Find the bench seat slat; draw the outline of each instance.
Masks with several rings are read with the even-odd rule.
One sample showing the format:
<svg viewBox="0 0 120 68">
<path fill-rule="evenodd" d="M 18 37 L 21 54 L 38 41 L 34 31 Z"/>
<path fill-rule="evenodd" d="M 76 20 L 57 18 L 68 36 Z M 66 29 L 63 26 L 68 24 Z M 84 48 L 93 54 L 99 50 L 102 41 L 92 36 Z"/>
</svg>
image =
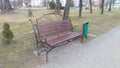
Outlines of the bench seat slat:
<svg viewBox="0 0 120 68">
<path fill-rule="evenodd" d="M 49 44 L 49 46 L 54 46 L 63 42 L 67 41 L 71 39 L 76 38 L 82 35 L 80 34 L 75 32 L 71 32 L 69 33 L 68 33 L 62 36 L 56 37 L 58 38 L 49 39 L 47 40 L 47 44 Z"/>
<path fill-rule="evenodd" d="M 40 36 L 47 36 L 57 34 L 57 32 L 56 31 L 52 31 L 50 32 L 46 32 L 40 33 Z"/>
</svg>

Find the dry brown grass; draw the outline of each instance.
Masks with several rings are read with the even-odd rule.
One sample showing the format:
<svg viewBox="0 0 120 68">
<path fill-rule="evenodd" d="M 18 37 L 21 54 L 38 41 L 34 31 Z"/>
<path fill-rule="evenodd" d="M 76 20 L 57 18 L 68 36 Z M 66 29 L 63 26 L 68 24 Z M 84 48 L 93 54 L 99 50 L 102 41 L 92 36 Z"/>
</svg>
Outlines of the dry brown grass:
<svg viewBox="0 0 120 68">
<path fill-rule="evenodd" d="M 54 11 L 46 10 L 40 10 L 42 9 L 33 10 L 34 17 L 29 17 L 28 18 L 26 9 L 18 10 L 16 10 L 14 14 L 6 15 L 0 15 L 0 33 L 1 35 L 2 25 L 5 23 L 3 22 L 8 22 L 11 26 L 11 28 L 15 36 L 14 40 L 15 40 L 12 44 L 8 45 L 4 45 L 3 43 L 0 43 L 0 68 L 31 68 L 37 66 L 35 65 L 40 65 L 46 62 L 45 61 L 40 57 L 34 55 L 33 52 L 34 51 L 36 50 L 36 47 L 34 35 L 31 31 L 33 31 L 32 27 L 29 21 L 27 20 L 31 18 L 32 19 L 35 21 L 35 19 L 46 13 L 52 12 Z M 112 10 L 112 12 L 107 12 L 109 11 L 105 10 L 105 14 L 103 15 L 101 15 L 99 10 L 98 9 L 94 9 L 93 14 L 90 14 L 89 11 L 84 11 L 83 14 L 82 18 L 79 18 L 78 15 L 78 9 L 74 10 L 71 10 L 70 15 L 71 20 L 72 20 L 74 27 L 74 31 L 79 31 L 79 28 L 82 27 L 82 23 L 86 20 L 89 21 L 89 33 L 94 34 L 98 36 L 117 26 L 120 25 L 120 10 L 116 9 Z M 91 39 L 91 37 L 90 37 L 87 39 Z M 2 42 L 1 39 L 0 41 Z"/>
</svg>

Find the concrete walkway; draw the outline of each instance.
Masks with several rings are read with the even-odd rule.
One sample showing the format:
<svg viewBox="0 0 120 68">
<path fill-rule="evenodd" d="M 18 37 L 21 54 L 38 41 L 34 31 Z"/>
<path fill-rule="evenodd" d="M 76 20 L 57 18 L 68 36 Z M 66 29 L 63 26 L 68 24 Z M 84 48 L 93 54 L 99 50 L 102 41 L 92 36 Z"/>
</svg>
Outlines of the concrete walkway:
<svg viewBox="0 0 120 68">
<path fill-rule="evenodd" d="M 120 68 L 120 26 L 118 27 L 117 27 L 103 35 L 87 43 L 82 45 L 79 41 L 76 41 L 68 43 L 66 46 L 59 47 L 55 49 L 49 53 L 49 60 L 50 62 L 46 64 L 44 64 L 41 68 Z M 40 66 L 36 67 L 36 68 L 40 68 L 39 67 Z"/>
</svg>

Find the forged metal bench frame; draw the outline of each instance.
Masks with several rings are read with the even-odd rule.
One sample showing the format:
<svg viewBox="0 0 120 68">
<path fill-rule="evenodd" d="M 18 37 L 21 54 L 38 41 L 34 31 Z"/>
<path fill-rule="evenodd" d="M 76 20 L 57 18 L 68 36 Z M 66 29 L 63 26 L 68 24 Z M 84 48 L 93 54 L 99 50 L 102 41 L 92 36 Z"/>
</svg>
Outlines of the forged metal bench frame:
<svg viewBox="0 0 120 68">
<path fill-rule="evenodd" d="M 72 24 L 70 20 L 66 20 L 60 21 L 49 23 L 38 23 L 38 19 L 36 19 L 37 24 L 32 24 L 33 27 L 36 40 L 37 48 L 37 54 L 38 56 L 43 52 L 45 51 L 46 53 L 46 60 L 48 63 L 48 54 L 51 50 L 55 48 L 63 45 L 63 44 L 61 45 L 61 43 L 67 42 L 67 43 L 71 41 L 72 40 L 79 38 L 81 39 L 81 43 L 83 43 L 84 36 L 85 37 L 87 37 L 87 34 L 86 33 L 88 32 L 84 31 L 88 29 L 85 27 L 89 27 L 84 25 L 89 23 L 87 22 L 86 21 L 83 25 L 83 28 L 81 33 L 77 32 L 73 32 L 73 28 Z M 41 50 L 41 52 L 39 48 L 43 48 Z M 31 20 L 30 20 L 31 22 L 33 21 Z"/>
</svg>

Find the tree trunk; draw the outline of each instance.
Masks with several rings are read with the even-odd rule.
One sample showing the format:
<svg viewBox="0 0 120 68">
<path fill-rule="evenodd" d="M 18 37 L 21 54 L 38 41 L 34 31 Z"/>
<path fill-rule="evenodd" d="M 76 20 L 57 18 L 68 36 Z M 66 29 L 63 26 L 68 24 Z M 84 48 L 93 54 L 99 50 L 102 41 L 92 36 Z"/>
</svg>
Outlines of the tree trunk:
<svg viewBox="0 0 120 68">
<path fill-rule="evenodd" d="M 101 3 L 101 14 L 105 13 L 104 12 L 104 0 L 102 0 Z"/>
<path fill-rule="evenodd" d="M 8 0 L 4 0 L 4 13 L 10 13 L 12 11 L 10 10 L 14 10 L 13 9 L 10 4 L 10 1 Z"/>
<path fill-rule="evenodd" d="M 3 2 L 4 1 L 0 0 L 0 9 L 3 14 L 3 9 L 4 11 L 3 6 Z"/>
<path fill-rule="evenodd" d="M 108 12 L 109 11 L 110 13 L 111 9 L 112 0 L 110 0 Z"/>
<path fill-rule="evenodd" d="M 70 0 L 70 7 L 73 7 L 74 5 L 74 1 L 72 0 Z"/>
<path fill-rule="evenodd" d="M 82 0 L 79 0 L 79 17 L 82 17 Z"/>
<path fill-rule="evenodd" d="M 114 7 L 116 0 L 112 0 L 112 3 Z M 115 8 L 113 7 L 113 8 Z"/>
<path fill-rule="evenodd" d="M 90 5 L 90 13 L 92 13 L 92 2 L 93 1 L 89 0 L 90 2 L 89 1 Z"/>
<path fill-rule="evenodd" d="M 63 16 L 63 20 L 65 20 L 69 19 L 69 15 L 70 7 L 70 0 L 66 0 L 66 3 Z"/>
<path fill-rule="evenodd" d="M 47 9 L 49 9 L 49 1 L 47 1 Z"/>
<path fill-rule="evenodd" d="M 60 0 L 56 0 L 56 10 L 55 8 L 56 13 L 59 13 L 60 11 Z"/>
</svg>

